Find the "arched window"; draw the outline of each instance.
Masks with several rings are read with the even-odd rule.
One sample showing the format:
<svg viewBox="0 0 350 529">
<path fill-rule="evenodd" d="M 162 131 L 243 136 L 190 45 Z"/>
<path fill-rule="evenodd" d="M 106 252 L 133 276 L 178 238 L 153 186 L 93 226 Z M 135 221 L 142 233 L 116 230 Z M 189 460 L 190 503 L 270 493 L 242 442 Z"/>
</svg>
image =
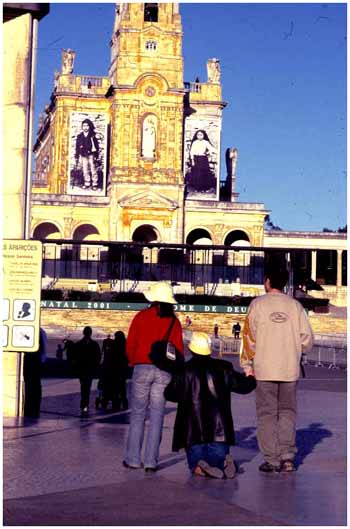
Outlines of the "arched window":
<svg viewBox="0 0 350 529">
<path fill-rule="evenodd" d="M 137 228 L 133 234 L 132 237 L 133 242 L 143 242 L 147 243 L 156 242 L 158 239 L 158 235 L 156 230 L 153 226 L 149 225 L 142 225 Z"/>
<path fill-rule="evenodd" d="M 84 224 L 76 228 L 73 234 L 73 239 L 77 241 L 90 240 L 98 240 L 100 239 L 100 235 L 98 229 L 94 226 L 90 224 Z"/>
<path fill-rule="evenodd" d="M 248 236 L 244 231 L 240 230 L 235 230 L 231 232 L 226 236 L 224 243 L 227 246 L 248 246 L 250 245 L 250 241 Z"/>
<path fill-rule="evenodd" d="M 48 222 L 44 222 L 36 227 L 34 230 L 33 235 L 33 239 L 58 239 L 62 238 L 62 236 L 57 226 L 52 223 Z"/>
<path fill-rule="evenodd" d="M 190 232 L 187 236 L 186 240 L 186 244 L 194 245 L 197 244 L 201 244 L 212 245 L 212 239 L 210 234 L 207 230 L 198 228 Z"/>
<path fill-rule="evenodd" d="M 157 47 L 157 42 L 153 40 L 147 40 L 145 44 L 145 49 L 148 51 L 156 51 Z"/>
<path fill-rule="evenodd" d="M 158 3 L 145 3 L 144 8 L 144 21 L 147 22 L 158 22 Z"/>
<path fill-rule="evenodd" d="M 100 234 L 97 228 L 90 224 L 83 224 L 76 228 L 73 234 L 73 240 L 78 241 L 86 241 L 87 245 L 77 245 L 73 247 L 73 256 L 75 260 L 98 261 L 101 247 L 97 246 L 88 246 L 88 240 L 100 240 Z"/>
</svg>

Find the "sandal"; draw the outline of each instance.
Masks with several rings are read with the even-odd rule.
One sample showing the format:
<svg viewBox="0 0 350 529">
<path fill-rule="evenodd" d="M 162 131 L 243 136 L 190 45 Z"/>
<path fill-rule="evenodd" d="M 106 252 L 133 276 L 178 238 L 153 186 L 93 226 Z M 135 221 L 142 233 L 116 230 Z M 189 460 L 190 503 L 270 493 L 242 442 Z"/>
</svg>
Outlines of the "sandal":
<svg viewBox="0 0 350 529">
<path fill-rule="evenodd" d="M 284 472 L 291 472 L 296 471 L 296 468 L 293 461 L 289 459 L 285 460 L 284 459 L 281 463 L 281 471 Z"/>
<path fill-rule="evenodd" d="M 193 470 L 193 472 L 192 470 L 193 475 L 197 476 L 206 477 L 206 475 L 204 471 L 197 465 Z"/>
<path fill-rule="evenodd" d="M 197 464 L 197 468 L 199 467 L 200 470 L 204 472 L 205 475 L 214 478 L 218 479 L 222 479 L 224 476 L 224 474 L 222 470 L 216 467 L 214 467 L 210 466 L 207 462 L 203 460 L 199 460 Z"/>
<path fill-rule="evenodd" d="M 232 479 L 235 477 L 236 473 L 236 466 L 234 461 L 231 455 L 226 455 L 224 462 L 224 473 L 227 479 Z"/>
</svg>

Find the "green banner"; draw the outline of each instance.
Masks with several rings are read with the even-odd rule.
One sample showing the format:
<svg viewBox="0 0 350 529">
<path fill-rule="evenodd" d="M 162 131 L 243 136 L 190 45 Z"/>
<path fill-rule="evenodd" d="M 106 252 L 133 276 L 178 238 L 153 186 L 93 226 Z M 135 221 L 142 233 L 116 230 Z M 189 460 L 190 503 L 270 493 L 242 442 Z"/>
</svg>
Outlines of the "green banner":
<svg viewBox="0 0 350 529">
<path fill-rule="evenodd" d="M 101 310 L 138 311 L 145 308 L 150 304 L 146 303 L 130 303 L 124 302 L 120 303 L 114 302 L 86 301 L 68 301 L 46 300 L 41 300 L 41 308 L 50 309 L 74 309 Z M 174 308 L 176 312 L 213 313 L 242 314 L 246 314 L 249 308 L 245 306 L 217 305 L 203 305 L 181 304 L 175 304 Z"/>
</svg>

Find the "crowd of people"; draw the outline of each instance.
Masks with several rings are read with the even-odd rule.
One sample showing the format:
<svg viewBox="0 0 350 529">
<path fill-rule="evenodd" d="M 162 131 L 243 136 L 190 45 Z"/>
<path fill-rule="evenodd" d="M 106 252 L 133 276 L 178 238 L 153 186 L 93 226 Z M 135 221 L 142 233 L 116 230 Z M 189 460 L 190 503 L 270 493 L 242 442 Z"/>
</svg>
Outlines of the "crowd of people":
<svg viewBox="0 0 350 529">
<path fill-rule="evenodd" d="M 109 335 L 103 341 L 101 349 L 97 341 L 92 339 L 92 327 L 86 326 L 83 330 L 83 335 L 82 339 L 67 348 L 67 356 L 70 355 L 70 360 L 73 371 L 79 379 L 81 396 L 80 403 L 81 417 L 87 417 L 89 413 L 90 397 L 92 383 L 94 378 L 98 378 L 98 395 L 95 401 L 96 410 L 100 408 L 107 411 L 110 402 L 111 404 L 111 410 L 115 412 L 128 409 L 128 401 L 126 391 L 126 384 L 128 373 L 128 362 L 126 354 L 126 341 L 125 334 L 121 331 L 117 331 L 114 335 L 114 339 Z"/>
<path fill-rule="evenodd" d="M 165 282 L 157 282 L 144 294 L 150 305 L 136 314 L 131 323 L 127 337 L 119 331 L 103 340 L 102 349 L 92 337 L 92 328 L 84 327 L 82 339 L 75 343 L 66 341 L 64 347 L 79 379 L 81 391 L 81 417 L 88 417 L 91 386 L 94 378 L 99 377 L 96 407 L 106 410 L 110 401 L 114 412 L 129 410 L 126 387 L 128 372 L 132 368 L 129 430 L 126 440 L 123 466 L 131 470 L 143 469 L 147 472 L 156 472 L 159 468 L 159 455 L 166 404 L 166 400 L 177 403 L 172 446 L 173 451 L 185 450 L 190 473 L 195 476 L 233 479 L 238 469 L 231 454 L 231 446 L 235 444 L 234 425 L 231 408 L 231 393 L 247 394 L 255 391 L 258 446 L 265 460 L 258 469 L 262 472 L 295 472 L 296 436 L 296 393 L 302 353 L 307 353 L 313 346 L 313 334 L 305 311 L 298 301 L 283 293 L 288 277 L 286 269 L 272 268 L 266 272 L 264 283 L 266 294 L 254 299 L 250 305 L 242 333 L 243 346 L 240 357 L 241 371 L 234 370 L 231 361 L 213 358 L 210 338 L 205 332 L 193 331 L 187 348 L 191 356 L 186 362 L 181 323 L 174 312 L 175 299 L 171 285 Z M 241 330 L 238 321 L 232 329 L 237 339 Z"/>
</svg>

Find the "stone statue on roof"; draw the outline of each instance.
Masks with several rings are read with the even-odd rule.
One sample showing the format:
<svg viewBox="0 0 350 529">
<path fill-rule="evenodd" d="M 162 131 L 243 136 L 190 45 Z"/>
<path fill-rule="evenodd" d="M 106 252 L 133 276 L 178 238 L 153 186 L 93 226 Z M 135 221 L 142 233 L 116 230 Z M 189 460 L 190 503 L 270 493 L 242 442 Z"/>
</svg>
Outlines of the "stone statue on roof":
<svg viewBox="0 0 350 529">
<path fill-rule="evenodd" d="M 62 49 L 62 74 L 70 74 L 73 72 L 74 66 L 74 62 L 76 53 L 72 50 L 68 48 L 67 50 Z"/>
<path fill-rule="evenodd" d="M 207 66 L 208 83 L 220 83 L 221 74 L 220 65 L 220 61 L 215 58 L 211 58 L 213 59 L 208 59 Z"/>
</svg>

